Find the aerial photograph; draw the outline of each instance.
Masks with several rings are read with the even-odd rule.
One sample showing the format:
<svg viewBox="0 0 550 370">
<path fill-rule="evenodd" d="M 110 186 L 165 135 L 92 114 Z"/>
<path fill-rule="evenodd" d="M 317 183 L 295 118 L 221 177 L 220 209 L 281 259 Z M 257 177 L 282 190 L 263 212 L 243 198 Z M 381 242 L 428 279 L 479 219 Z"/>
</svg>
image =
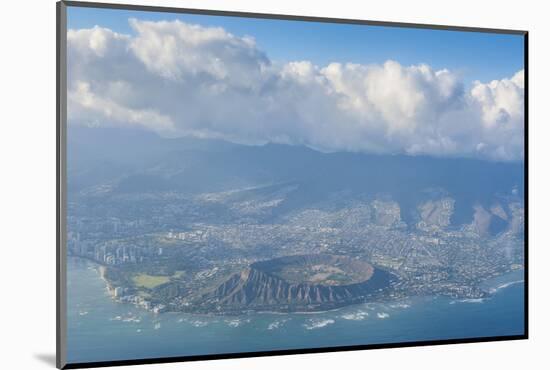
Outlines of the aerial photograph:
<svg viewBox="0 0 550 370">
<path fill-rule="evenodd" d="M 76 363 L 242 353 L 514 336 L 525 334 L 525 195 L 524 36 L 501 33 L 110 9 L 69 7 L 67 11 L 67 362 Z"/>
</svg>

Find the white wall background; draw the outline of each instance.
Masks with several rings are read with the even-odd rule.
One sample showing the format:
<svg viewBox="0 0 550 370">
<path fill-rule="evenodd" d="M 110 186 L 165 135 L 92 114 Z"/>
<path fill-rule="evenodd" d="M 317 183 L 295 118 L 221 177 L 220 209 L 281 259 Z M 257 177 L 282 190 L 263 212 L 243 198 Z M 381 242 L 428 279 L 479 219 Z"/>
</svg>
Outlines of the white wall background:
<svg viewBox="0 0 550 370">
<path fill-rule="evenodd" d="M 30 369 L 53 368 L 55 348 L 55 21 L 55 0 L 4 1 L 0 15 L 0 53 L 2 102 L 0 106 L 0 308 L 1 368 Z M 264 1 L 244 0 L 126 0 L 138 4 L 348 18 L 502 28 L 526 29 L 530 31 L 530 219 L 530 340 L 524 341 L 306 355 L 159 365 L 137 367 L 145 369 L 208 369 L 231 370 L 296 368 L 339 369 L 388 368 L 427 369 L 495 369 L 548 368 L 548 352 L 550 340 L 549 309 L 550 258 L 547 219 L 549 205 L 550 174 L 548 169 L 550 129 L 548 118 L 550 51 L 550 18 L 543 1 L 469 0 L 442 1 L 438 0 L 335 1 L 275 0 Z"/>
</svg>

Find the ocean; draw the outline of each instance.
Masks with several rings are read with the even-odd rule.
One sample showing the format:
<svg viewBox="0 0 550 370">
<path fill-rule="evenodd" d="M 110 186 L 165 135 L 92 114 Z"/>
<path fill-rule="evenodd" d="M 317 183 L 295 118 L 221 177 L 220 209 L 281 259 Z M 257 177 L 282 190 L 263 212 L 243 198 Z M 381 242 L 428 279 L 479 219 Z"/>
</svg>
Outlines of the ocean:
<svg viewBox="0 0 550 370">
<path fill-rule="evenodd" d="M 348 306 L 337 310 L 320 313 L 287 314 L 259 313 L 230 317 L 176 313 L 153 314 L 132 305 L 114 302 L 107 292 L 105 282 L 100 278 L 97 266 L 90 262 L 71 259 L 68 264 L 68 304 L 67 361 L 71 363 L 136 359 L 274 350 L 371 344 L 511 335 L 521 335 L 524 331 L 524 294 L 523 271 L 516 271 L 486 282 L 483 287 L 494 294 L 488 299 L 458 300 L 442 297 L 420 297 L 389 303 L 373 303 Z"/>
</svg>

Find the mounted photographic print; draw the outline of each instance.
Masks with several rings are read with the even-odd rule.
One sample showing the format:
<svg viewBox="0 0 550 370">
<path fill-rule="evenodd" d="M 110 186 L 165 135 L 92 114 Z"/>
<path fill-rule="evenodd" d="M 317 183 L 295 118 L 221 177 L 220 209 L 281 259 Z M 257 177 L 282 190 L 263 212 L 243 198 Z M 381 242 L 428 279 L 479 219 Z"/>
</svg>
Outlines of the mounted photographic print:
<svg viewBox="0 0 550 370">
<path fill-rule="evenodd" d="M 61 1 L 58 12 L 58 368 L 68 368 L 333 351 L 527 338 L 527 32 L 277 15 Z"/>
</svg>

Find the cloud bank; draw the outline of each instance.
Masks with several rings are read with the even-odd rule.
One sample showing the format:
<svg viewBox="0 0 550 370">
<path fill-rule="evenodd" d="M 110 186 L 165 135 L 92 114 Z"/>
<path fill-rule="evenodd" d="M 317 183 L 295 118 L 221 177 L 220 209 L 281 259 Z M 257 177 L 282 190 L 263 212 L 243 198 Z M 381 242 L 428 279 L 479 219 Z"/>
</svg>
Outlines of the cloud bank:
<svg viewBox="0 0 550 370">
<path fill-rule="evenodd" d="M 436 71 L 427 65 L 404 66 L 391 59 L 382 64 L 366 65 L 347 63 L 332 63 L 326 66 L 317 66 L 308 61 L 281 63 L 273 62 L 258 47 L 253 38 L 233 36 L 222 28 L 204 27 L 176 21 L 147 22 L 131 19 L 130 24 L 136 35 L 123 35 L 101 27 L 68 31 L 68 114 L 70 124 L 140 127 L 154 131 L 164 136 L 193 136 L 224 139 L 239 143 L 258 144 L 269 142 L 306 145 L 323 151 L 356 151 L 374 153 L 402 153 L 414 155 L 457 156 L 509 161 L 524 159 L 524 83 L 523 70 L 508 78 L 466 86 L 454 72 L 445 69 Z"/>
</svg>

